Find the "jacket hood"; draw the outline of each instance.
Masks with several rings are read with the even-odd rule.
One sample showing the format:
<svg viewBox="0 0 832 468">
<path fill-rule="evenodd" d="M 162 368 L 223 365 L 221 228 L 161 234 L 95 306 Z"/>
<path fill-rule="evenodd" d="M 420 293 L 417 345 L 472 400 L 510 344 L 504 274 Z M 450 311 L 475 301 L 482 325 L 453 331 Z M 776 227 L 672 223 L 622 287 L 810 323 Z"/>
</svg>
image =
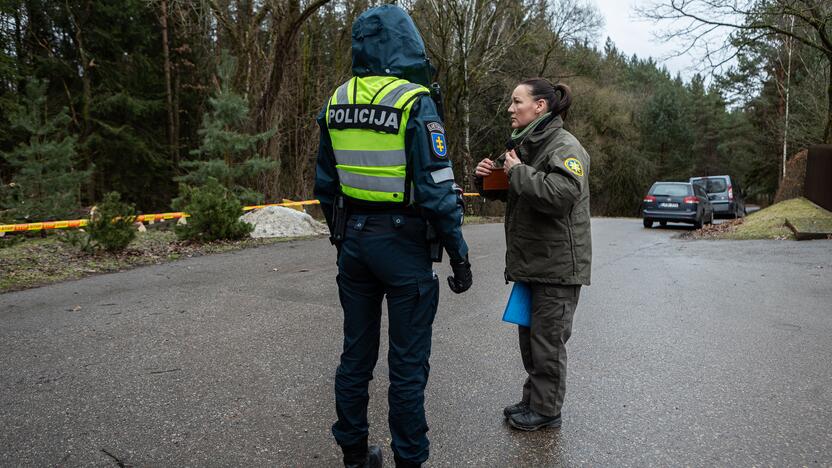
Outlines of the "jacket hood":
<svg viewBox="0 0 832 468">
<path fill-rule="evenodd" d="M 354 76 L 394 76 L 425 86 L 430 86 L 434 71 L 427 58 L 423 40 L 411 17 L 400 7 L 393 5 L 386 5 L 366 10 L 354 23 L 352 29 L 352 71 Z"/>
</svg>

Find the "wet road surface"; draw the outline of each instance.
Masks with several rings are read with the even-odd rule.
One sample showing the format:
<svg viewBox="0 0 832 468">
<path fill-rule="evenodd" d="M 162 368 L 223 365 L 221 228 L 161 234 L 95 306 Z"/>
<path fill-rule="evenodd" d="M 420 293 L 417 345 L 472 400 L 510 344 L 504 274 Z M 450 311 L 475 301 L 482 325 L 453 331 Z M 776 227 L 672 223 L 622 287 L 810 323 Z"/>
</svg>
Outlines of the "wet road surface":
<svg viewBox="0 0 832 468">
<path fill-rule="evenodd" d="M 466 226 L 475 278 L 474 289 L 458 297 L 443 287 L 436 324 L 426 405 L 432 445 L 429 466 L 546 466 L 789 465 L 830 466 L 832 456 L 832 241 L 686 241 L 673 238 L 681 229 L 642 229 L 640 219 L 593 219 L 593 286 L 583 289 L 569 346 L 569 371 L 563 429 L 519 434 L 504 423 L 500 408 L 519 399 L 523 375 L 515 328 L 498 320 L 510 288 L 502 280 L 504 243 L 502 225 Z M 325 239 L 293 242 L 111 274 L 0 296 L 0 465 L 191 466 L 339 466 L 341 456 L 328 431 L 334 417 L 333 376 L 340 348 L 341 316 L 335 283 L 334 250 Z M 386 418 L 386 347 L 384 340 L 371 389 L 370 441 L 384 446 L 386 461 L 392 462 Z M 450 270 L 444 264 L 436 269 L 444 278 Z"/>
</svg>

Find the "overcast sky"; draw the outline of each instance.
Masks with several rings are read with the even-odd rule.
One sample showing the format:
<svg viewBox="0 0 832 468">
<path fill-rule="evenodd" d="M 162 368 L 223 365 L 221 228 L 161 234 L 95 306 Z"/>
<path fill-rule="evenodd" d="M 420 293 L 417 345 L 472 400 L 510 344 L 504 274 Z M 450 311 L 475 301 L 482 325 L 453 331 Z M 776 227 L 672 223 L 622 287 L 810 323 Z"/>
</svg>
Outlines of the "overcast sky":
<svg viewBox="0 0 832 468">
<path fill-rule="evenodd" d="M 688 56 L 674 57 L 666 59 L 680 44 L 658 42 L 653 38 L 652 34 L 656 27 L 652 23 L 638 18 L 632 7 L 638 3 L 644 3 L 637 0 L 593 0 L 605 18 L 605 26 L 598 39 L 599 46 L 603 47 L 606 37 L 610 37 L 619 49 L 629 55 L 635 54 L 642 58 L 652 56 L 661 65 L 665 65 L 673 77 L 678 71 L 686 81 L 696 72 L 690 68 L 699 57 Z"/>
</svg>

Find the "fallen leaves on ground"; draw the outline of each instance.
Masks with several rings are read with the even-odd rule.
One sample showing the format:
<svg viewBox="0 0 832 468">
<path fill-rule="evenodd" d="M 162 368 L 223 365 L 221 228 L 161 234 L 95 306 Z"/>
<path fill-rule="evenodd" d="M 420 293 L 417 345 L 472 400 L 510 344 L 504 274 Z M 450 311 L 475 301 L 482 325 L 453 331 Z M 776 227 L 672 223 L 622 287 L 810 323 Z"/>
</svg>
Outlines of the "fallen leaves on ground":
<svg viewBox="0 0 832 468">
<path fill-rule="evenodd" d="M 686 239 L 714 239 L 722 237 L 725 233 L 732 232 L 737 229 L 737 227 L 743 224 L 745 218 L 740 218 L 738 219 L 730 220 L 717 224 L 704 225 L 701 229 L 686 232 L 680 235 L 681 238 Z"/>
</svg>

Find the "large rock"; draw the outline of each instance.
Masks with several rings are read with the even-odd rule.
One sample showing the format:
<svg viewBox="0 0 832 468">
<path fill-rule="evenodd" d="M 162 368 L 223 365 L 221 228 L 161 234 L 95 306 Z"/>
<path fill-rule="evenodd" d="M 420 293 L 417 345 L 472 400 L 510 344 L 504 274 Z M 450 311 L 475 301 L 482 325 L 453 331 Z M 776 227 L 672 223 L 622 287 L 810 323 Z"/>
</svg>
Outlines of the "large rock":
<svg viewBox="0 0 832 468">
<path fill-rule="evenodd" d="M 329 233 L 327 226 L 317 221 L 307 214 L 290 208 L 275 206 L 270 206 L 260 209 L 251 211 L 241 216 L 241 220 L 254 225 L 254 229 L 250 236 L 254 238 L 281 237 L 296 237 L 322 235 Z"/>
</svg>

